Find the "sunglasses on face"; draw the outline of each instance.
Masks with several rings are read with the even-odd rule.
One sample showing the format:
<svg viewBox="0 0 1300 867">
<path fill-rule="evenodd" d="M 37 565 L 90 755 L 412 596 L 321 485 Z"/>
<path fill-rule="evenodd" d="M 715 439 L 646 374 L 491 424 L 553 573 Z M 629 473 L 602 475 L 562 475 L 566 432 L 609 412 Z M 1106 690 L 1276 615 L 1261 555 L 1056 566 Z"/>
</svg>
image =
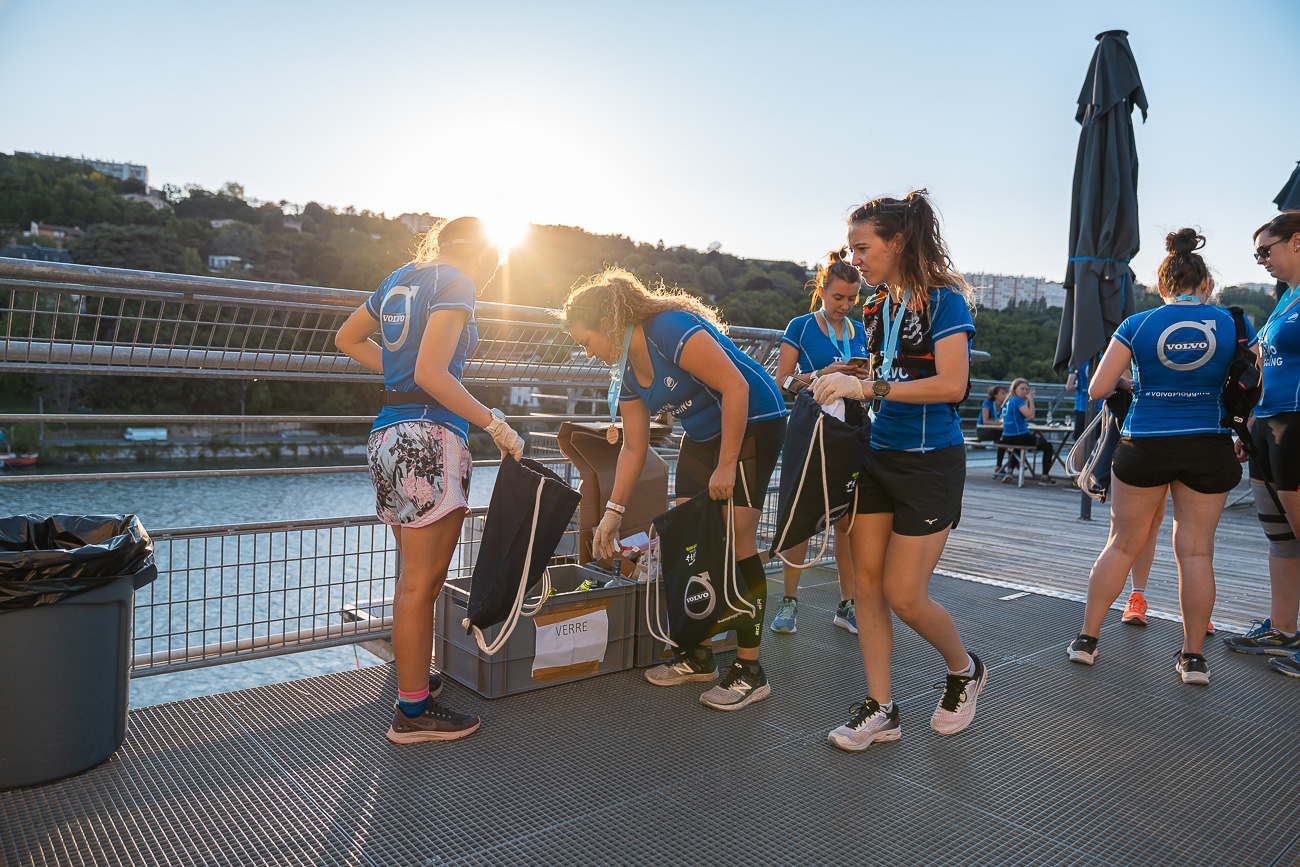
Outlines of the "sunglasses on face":
<svg viewBox="0 0 1300 867">
<path fill-rule="evenodd" d="M 1255 248 L 1254 255 L 1257 260 L 1261 262 L 1269 260 L 1271 252 L 1271 248 L 1282 242 L 1286 239 L 1279 239 L 1269 244 L 1260 246 Z"/>
</svg>

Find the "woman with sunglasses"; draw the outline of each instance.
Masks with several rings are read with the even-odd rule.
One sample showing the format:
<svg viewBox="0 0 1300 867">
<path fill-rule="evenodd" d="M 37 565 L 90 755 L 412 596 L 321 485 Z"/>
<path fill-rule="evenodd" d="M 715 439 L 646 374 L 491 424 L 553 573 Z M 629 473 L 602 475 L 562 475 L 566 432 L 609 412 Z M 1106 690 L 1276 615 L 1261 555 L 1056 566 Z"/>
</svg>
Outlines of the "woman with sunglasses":
<svg viewBox="0 0 1300 867">
<path fill-rule="evenodd" d="M 1193 228 L 1183 228 L 1166 236 L 1167 255 L 1158 269 L 1158 288 L 1165 305 L 1130 316 L 1117 329 L 1089 386 L 1090 398 L 1104 398 L 1111 394 L 1131 364 L 1133 399 L 1112 464 L 1111 525 L 1107 544 L 1091 570 L 1082 630 L 1066 649 L 1070 660 L 1091 666 L 1098 656 L 1098 637 L 1106 613 L 1124 587 L 1129 573 L 1151 533 L 1156 512 L 1162 510 L 1167 496 L 1172 496 L 1175 524 L 1174 551 L 1177 564 L 1184 637 L 1174 667 L 1184 683 L 1208 685 L 1210 674 L 1202 649 L 1215 598 L 1213 559 L 1215 533 L 1228 494 L 1242 477 L 1229 430 L 1219 421 L 1224 415 L 1222 391 L 1237 346 L 1235 323 L 1230 311 L 1207 303 L 1213 286 L 1205 260 L 1195 252 L 1206 242 Z M 1256 337 L 1247 322 L 1247 339 L 1252 347 Z"/>
<path fill-rule="evenodd" d="M 856 751 L 900 737 L 900 713 L 891 696 L 892 612 L 940 652 L 947 666 L 946 688 L 931 719 L 931 728 L 942 734 L 955 734 L 970 724 L 987 675 L 984 664 L 965 648 L 949 613 L 929 596 L 929 582 L 949 534 L 960 520 L 966 461 L 957 407 L 969 391 L 969 351 L 974 332 L 972 290 L 953 268 L 934 213 L 922 189 L 902 199 L 878 198 L 852 212 L 847 230 L 852 262 L 877 292 L 865 302 L 863 319 L 873 360 L 871 382 L 842 373 L 827 374 L 814 381 L 815 398 L 824 405 L 839 397 L 873 400 L 874 417 L 869 447 L 857 487 L 857 514 L 851 532 L 857 609 L 868 696 L 855 708 L 849 721 L 829 733 L 829 740 L 839 748 Z"/>
<path fill-rule="evenodd" d="M 797 380 L 801 389 L 815 376 L 825 373 L 844 372 L 865 378 L 866 369 L 848 362 L 867 356 L 862 323 L 854 322 L 849 314 L 858 302 L 862 276 L 845 258 L 845 250 L 830 253 L 830 262 L 810 281 L 812 298 L 809 313 L 792 319 L 781 339 L 775 381 L 783 383 L 798 370 Z M 833 624 L 857 635 L 858 630 L 854 608 L 853 569 L 849 539 L 841 527 L 849 523 L 847 518 L 834 525 L 834 549 L 841 599 L 833 618 Z M 795 633 L 797 628 L 797 593 L 802 570 L 786 564 L 783 569 L 784 595 L 770 627 L 776 633 Z M 792 562 L 803 562 L 809 543 L 804 542 L 782 553 Z"/>
<path fill-rule="evenodd" d="M 467 515 L 472 461 L 467 442 L 469 422 L 488 431 L 503 455 L 522 456 L 523 442 L 499 410 L 490 410 L 466 391 L 460 381 L 466 358 L 477 345 L 478 331 L 474 316 L 476 295 L 494 275 L 499 263 L 498 251 L 478 219 L 464 216 L 428 231 L 413 262 L 398 269 L 344 323 L 334 339 L 338 348 L 360 364 L 384 376 L 384 406 L 375 421 L 366 447 L 379 519 L 392 528 L 398 546 L 400 574 L 394 595 L 392 643 L 397 670 L 398 698 L 387 738 L 398 744 L 457 739 L 473 733 L 479 727 L 479 716 L 453 711 L 435 700 L 443 687 L 440 676 L 430 672 L 434 608 Z M 371 338 L 378 331 L 382 346 Z"/>
<path fill-rule="evenodd" d="M 648 291 L 630 271 L 611 268 L 571 292 L 563 306 L 564 328 L 588 355 L 612 366 L 610 409 L 623 415 L 623 441 L 611 494 L 592 543 L 596 557 L 616 554 L 621 518 L 646 459 L 651 416 L 668 410 L 681 421 L 685 434 L 678 454 L 674 482 L 678 504 L 706 490 L 712 500 L 734 502 L 736 563 L 746 586 L 766 586 L 757 546 L 758 524 L 767 489 L 783 445 L 787 411 L 780 392 L 770 374 L 726 337 L 715 312 L 691 295 L 664 290 Z M 717 621 L 722 630 L 736 629 L 738 648 L 736 660 L 718 684 L 699 697 L 702 703 L 717 710 L 735 711 L 770 695 L 770 686 L 758 660 L 766 595 L 756 597 L 756 616 L 736 612 Z M 719 680 L 711 646 L 683 647 L 669 662 L 646 670 L 646 679 L 658 686 Z"/>
<path fill-rule="evenodd" d="M 1288 211 L 1278 215 L 1255 232 L 1255 256 L 1273 278 L 1288 286 L 1260 331 L 1258 351 L 1262 366 L 1263 393 L 1250 425 L 1256 455 L 1250 460 L 1249 471 L 1258 516 L 1270 546 L 1269 565 L 1271 584 L 1270 616 L 1245 635 L 1225 638 L 1228 648 L 1242 652 L 1276 656 L 1269 662 L 1276 670 L 1300 678 L 1300 638 L 1297 634 L 1297 610 L 1300 605 L 1300 466 L 1300 211 Z M 1281 514 L 1265 486 L 1265 480 L 1272 484 L 1283 509 Z"/>
</svg>

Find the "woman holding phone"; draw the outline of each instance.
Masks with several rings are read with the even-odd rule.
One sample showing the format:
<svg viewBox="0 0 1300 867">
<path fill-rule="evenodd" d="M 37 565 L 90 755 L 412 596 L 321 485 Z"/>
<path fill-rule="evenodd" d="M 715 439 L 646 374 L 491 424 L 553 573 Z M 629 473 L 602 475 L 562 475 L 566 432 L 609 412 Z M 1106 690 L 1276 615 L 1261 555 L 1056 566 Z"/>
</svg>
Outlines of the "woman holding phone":
<svg viewBox="0 0 1300 867">
<path fill-rule="evenodd" d="M 809 313 L 792 319 L 781 339 L 775 381 L 783 384 L 793 378 L 787 391 L 800 391 L 817 374 L 843 372 L 866 378 L 866 367 L 853 362 L 865 359 L 867 352 L 863 326 L 849 317 L 860 296 L 861 275 L 845 258 L 846 250 L 831 252 L 829 261 L 809 284 L 812 298 Z M 842 528 L 852 523 L 847 517 L 834 526 L 834 548 L 841 595 L 833 620 L 833 624 L 854 634 L 858 632 L 853 597 L 853 566 L 848 535 Z M 770 627 L 776 634 L 797 632 L 798 588 L 802 570 L 786 564 L 783 570 L 784 591 L 782 600 Z M 791 561 L 802 562 L 806 556 L 808 542 L 804 542 L 784 552 Z"/>
<path fill-rule="evenodd" d="M 593 546 L 597 558 L 616 554 L 622 515 L 645 463 L 652 415 L 668 411 L 681 421 L 685 433 L 677 459 L 674 482 L 678 504 L 706 490 L 713 501 L 733 501 L 737 566 L 746 586 L 766 586 L 757 546 L 757 531 L 763 502 L 783 444 L 787 413 L 780 391 L 770 375 L 726 336 L 715 312 L 690 294 L 648 289 L 629 271 L 611 268 L 571 292 L 563 307 L 564 328 L 589 356 L 611 365 L 610 409 L 622 414 L 624 439 L 606 512 L 594 533 Z M 735 711 L 770 695 L 770 686 L 758 660 L 766 594 L 756 597 L 756 614 L 735 613 L 718 622 L 726 629 L 736 629 L 738 648 L 736 660 L 717 684 L 699 697 L 702 704 L 718 710 Z M 646 679 L 656 687 L 719 680 L 711 647 L 706 643 L 696 647 L 682 647 L 669 662 L 646 670 Z"/>
</svg>

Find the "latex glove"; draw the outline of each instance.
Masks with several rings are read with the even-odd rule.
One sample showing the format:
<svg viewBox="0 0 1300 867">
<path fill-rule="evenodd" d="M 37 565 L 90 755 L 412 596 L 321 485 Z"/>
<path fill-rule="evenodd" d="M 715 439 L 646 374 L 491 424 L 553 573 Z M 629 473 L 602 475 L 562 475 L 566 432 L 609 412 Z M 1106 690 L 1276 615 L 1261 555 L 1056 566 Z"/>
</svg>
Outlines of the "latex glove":
<svg viewBox="0 0 1300 867">
<path fill-rule="evenodd" d="M 812 384 L 814 399 L 820 404 L 827 404 L 838 398 L 847 398 L 857 400 L 864 400 L 863 381 L 854 376 L 843 373 L 834 373 L 818 377 Z"/>
<path fill-rule="evenodd" d="M 522 460 L 524 442 L 519 434 L 501 417 L 494 415 L 492 420 L 485 429 L 492 437 L 500 451 L 503 458 L 508 454 L 512 456 L 517 460 Z"/>
<path fill-rule="evenodd" d="M 611 558 L 619 555 L 618 540 L 622 519 L 622 515 L 615 511 L 607 509 L 594 532 L 592 544 L 593 556 L 598 560 Z"/>
</svg>

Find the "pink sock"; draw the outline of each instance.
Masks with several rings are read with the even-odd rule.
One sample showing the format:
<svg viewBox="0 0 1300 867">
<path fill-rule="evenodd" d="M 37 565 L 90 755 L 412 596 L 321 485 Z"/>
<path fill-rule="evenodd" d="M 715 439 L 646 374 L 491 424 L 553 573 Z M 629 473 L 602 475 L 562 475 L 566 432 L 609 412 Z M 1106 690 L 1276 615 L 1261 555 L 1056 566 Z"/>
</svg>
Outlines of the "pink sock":
<svg viewBox="0 0 1300 867">
<path fill-rule="evenodd" d="M 407 692 L 399 689 L 398 694 L 398 700 L 403 703 L 414 704 L 425 701 L 429 695 L 429 690 L 427 685 L 419 691 Z"/>
</svg>

